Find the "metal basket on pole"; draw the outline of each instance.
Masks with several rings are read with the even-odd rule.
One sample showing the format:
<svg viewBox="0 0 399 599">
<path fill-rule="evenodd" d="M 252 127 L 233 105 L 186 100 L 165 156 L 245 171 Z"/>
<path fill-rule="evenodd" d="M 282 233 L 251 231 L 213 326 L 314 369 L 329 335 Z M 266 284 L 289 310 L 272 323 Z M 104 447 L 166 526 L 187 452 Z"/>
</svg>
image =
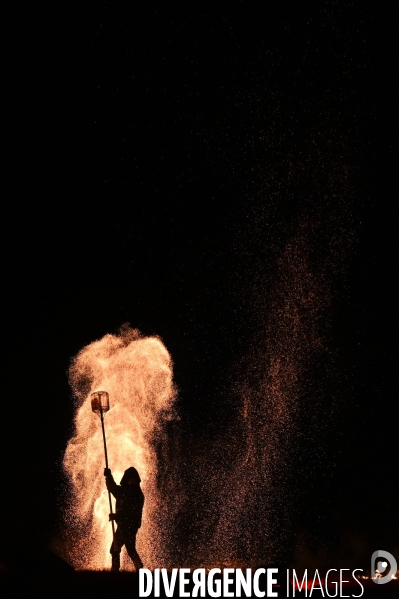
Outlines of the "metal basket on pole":
<svg viewBox="0 0 399 599">
<path fill-rule="evenodd" d="M 93 412 L 100 416 L 102 428 L 104 449 L 105 459 L 106 468 L 109 469 L 108 462 L 108 458 L 106 441 L 104 421 L 104 414 L 110 409 L 109 402 L 109 394 L 105 391 L 98 391 L 91 394 L 91 406 Z M 110 510 L 111 518 L 113 514 L 111 494 L 109 490 L 108 491 L 109 504 Z M 113 536 L 113 544 L 115 544 L 115 528 L 114 521 L 115 520 L 111 519 L 112 530 Z"/>
</svg>

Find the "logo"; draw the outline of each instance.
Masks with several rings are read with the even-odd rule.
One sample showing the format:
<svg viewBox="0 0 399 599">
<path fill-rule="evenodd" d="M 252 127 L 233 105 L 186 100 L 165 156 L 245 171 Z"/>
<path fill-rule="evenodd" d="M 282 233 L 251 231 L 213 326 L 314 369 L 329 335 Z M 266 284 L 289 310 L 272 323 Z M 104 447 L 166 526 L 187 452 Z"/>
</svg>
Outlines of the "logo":
<svg viewBox="0 0 399 599">
<path fill-rule="evenodd" d="M 377 550 L 372 554 L 371 561 L 371 574 L 373 582 L 377 584 L 385 584 L 391 581 L 395 575 L 397 570 L 397 563 L 393 555 L 387 551 L 381 550 Z M 389 571 L 386 571 L 388 566 L 389 566 Z M 376 575 L 372 576 L 375 571 Z"/>
</svg>

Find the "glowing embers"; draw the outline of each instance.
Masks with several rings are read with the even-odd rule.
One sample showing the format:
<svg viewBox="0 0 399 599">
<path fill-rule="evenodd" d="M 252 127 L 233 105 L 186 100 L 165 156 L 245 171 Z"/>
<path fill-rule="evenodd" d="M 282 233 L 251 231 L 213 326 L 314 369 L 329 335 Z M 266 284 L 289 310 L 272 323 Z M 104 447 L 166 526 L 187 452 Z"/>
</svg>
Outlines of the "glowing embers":
<svg viewBox="0 0 399 599">
<path fill-rule="evenodd" d="M 104 465 L 104 454 L 102 432 L 91 406 L 91 393 L 105 388 L 111 398 L 111 405 L 106 417 L 106 428 L 109 465 L 118 484 L 126 468 L 134 465 L 140 473 L 145 500 L 142 527 L 139 532 L 137 542 L 139 552 L 146 567 L 155 566 L 162 554 L 162 522 L 157 516 L 160 510 L 156 483 L 157 465 L 156 455 L 153 446 L 165 420 L 171 417 L 171 411 L 175 395 L 172 378 L 172 364 L 170 356 L 160 339 L 155 337 L 141 337 L 138 332 L 125 327 L 119 335 L 107 335 L 82 349 L 72 362 L 70 370 L 70 381 L 76 400 L 75 431 L 67 446 L 64 458 L 64 466 L 70 480 L 70 491 L 66 514 L 68 529 L 68 546 L 71 560 L 77 569 L 102 569 L 110 567 L 111 559 L 109 552 L 112 540 L 112 531 L 108 521 L 109 507 L 103 473 Z M 129 570 L 133 567 L 128 557 L 122 553 L 122 567 Z M 107 404 L 105 395 L 94 399 L 104 412 Z"/>
</svg>

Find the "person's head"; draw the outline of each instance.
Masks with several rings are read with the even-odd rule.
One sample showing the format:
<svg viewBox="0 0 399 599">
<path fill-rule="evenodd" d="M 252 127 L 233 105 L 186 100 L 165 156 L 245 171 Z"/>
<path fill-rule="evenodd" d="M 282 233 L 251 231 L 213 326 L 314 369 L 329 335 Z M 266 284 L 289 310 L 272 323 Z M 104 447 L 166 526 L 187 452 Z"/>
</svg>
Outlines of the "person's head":
<svg viewBox="0 0 399 599">
<path fill-rule="evenodd" d="M 120 482 L 121 486 L 130 485 L 139 485 L 141 481 L 138 471 L 133 467 L 129 467 L 125 472 Z"/>
</svg>

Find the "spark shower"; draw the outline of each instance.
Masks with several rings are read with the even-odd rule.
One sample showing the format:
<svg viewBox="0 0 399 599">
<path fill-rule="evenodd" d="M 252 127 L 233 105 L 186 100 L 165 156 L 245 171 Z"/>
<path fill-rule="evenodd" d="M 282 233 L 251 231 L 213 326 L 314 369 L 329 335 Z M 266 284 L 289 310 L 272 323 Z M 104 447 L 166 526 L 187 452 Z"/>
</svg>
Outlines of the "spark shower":
<svg viewBox="0 0 399 599">
<path fill-rule="evenodd" d="M 259 332 L 231 387 L 231 397 L 224 405 L 233 416 L 211 443 L 192 443 L 187 435 L 176 408 L 176 390 L 173 382 L 172 359 L 160 338 L 141 336 L 138 331 L 125 326 L 116 335 L 109 334 L 83 348 L 71 362 L 70 380 L 76 403 L 75 430 L 64 455 L 64 467 L 70 482 L 65 514 L 70 559 L 75 567 L 82 569 L 107 569 L 110 565 L 111 528 L 109 524 L 107 498 L 103 474 L 103 449 L 101 431 L 90 404 L 91 393 L 100 389 L 109 392 L 111 408 L 105 417 L 110 466 L 118 482 L 127 467 L 134 466 L 139 470 L 145 499 L 143 522 L 136 542 L 145 567 L 232 567 L 255 566 L 276 558 L 284 543 L 284 530 L 277 527 L 289 510 L 290 456 L 295 449 L 298 436 L 298 413 L 302 397 L 311 391 L 310 368 L 327 350 L 320 323 L 329 304 L 328 281 L 319 275 L 310 260 L 307 242 L 307 227 L 303 227 L 287 244 L 277 265 L 275 287 L 270 290 L 268 308 L 261 316 Z M 132 569 L 131 561 L 122 553 L 122 569 Z M 174 428 L 173 439 L 167 434 L 172 424 Z"/>
<path fill-rule="evenodd" d="M 71 485 L 66 517 L 70 530 L 69 544 L 72 561 L 78 569 L 101 569 L 109 567 L 112 533 L 108 519 L 109 509 L 103 474 L 104 463 L 103 444 L 98 418 L 91 412 L 90 393 L 101 388 L 107 390 L 110 396 L 111 407 L 105 418 L 106 424 L 109 464 L 118 482 L 127 466 L 134 465 L 140 473 L 145 499 L 145 508 L 142 527 L 138 536 L 138 549 L 147 564 L 155 564 L 160 557 L 159 548 L 162 533 L 158 519 L 160 497 L 156 489 L 157 463 L 152 441 L 162 426 L 162 420 L 170 418 L 175 394 L 172 379 L 171 358 L 161 340 L 155 337 L 140 337 L 138 332 L 125 327 L 119 335 L 107 335 L 84 348 L 73 361 L 70 370 L 70 379 L 76 400 L 75 431 L 67 446 L 64 459 L 64 467 L 69 476 Z M 131 568 L 130 561 L 124 553 L 122 564 L 126 570 Z"/>
</svg>

